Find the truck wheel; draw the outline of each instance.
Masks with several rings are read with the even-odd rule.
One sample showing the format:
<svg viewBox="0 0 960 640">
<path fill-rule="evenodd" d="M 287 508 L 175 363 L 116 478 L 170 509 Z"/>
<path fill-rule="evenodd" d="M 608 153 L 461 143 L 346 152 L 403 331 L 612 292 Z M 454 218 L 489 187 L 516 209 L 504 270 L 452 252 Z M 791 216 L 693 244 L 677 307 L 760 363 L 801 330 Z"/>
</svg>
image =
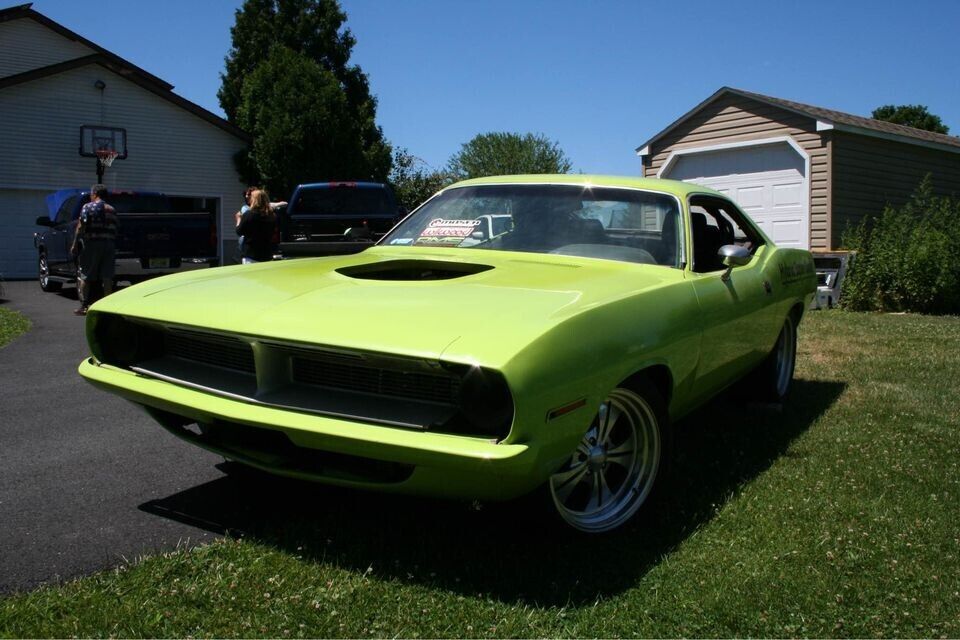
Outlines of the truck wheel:
<svg viewBox="0 0 960 640">
<path fill-rule="evenodd" d="M 45 292 L 56 292 L 62 289 L 62 282 L 51 280 L 49 276 L 49 267 L 45 252 L 39 252 L 38 269 L 38 278 L 41 289 Z"/>
</svg>

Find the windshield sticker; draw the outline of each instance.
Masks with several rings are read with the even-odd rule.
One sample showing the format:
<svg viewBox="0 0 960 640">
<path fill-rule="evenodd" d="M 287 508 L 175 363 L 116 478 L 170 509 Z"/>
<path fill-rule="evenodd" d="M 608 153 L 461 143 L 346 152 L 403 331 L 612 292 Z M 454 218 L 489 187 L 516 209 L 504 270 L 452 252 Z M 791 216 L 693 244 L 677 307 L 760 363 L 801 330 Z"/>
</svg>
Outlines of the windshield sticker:
<svg viewBox="0 0 960 640">
<path fill-rule="evenodd" d="M 447 246 L 458 246 L 472 234 L 477 226 L 481 224 L 481 220 L 459 220 L 433 219 L 421 233 L 414 243 L 416 245 Z"/>
</svg>

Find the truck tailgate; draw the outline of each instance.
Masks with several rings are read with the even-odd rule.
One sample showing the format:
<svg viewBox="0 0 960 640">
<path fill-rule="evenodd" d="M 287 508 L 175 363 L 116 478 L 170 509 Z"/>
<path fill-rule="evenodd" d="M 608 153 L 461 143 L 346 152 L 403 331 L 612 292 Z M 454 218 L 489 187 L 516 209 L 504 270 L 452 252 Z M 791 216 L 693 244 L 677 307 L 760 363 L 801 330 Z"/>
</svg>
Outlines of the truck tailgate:
<svg viewBox="0 0 960 640">
<path fill-rule="evenodd" d="M 193 212 L 189 213 L 152 213 L 118 214 L 119 232 L 117 244 L 117 258 L 137 257 L 142 258 L 168 258 L 177 259 L 189 257 L 212 257 L 217 255 L 217 241 L 214 215 L 208 212 Z"/>
</svg>

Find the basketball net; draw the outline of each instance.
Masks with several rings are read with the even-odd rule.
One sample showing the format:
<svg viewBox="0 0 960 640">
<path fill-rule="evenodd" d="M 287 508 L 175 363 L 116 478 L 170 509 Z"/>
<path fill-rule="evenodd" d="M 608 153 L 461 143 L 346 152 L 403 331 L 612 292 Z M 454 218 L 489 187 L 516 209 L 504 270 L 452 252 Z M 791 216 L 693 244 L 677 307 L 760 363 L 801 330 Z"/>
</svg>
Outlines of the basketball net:
<svg viewBox="0 0 960 640">
<path fill-rule="evenodd" d="M 98 158 L 100 164 L 104 167 L 110 167 L 115 159 L 119 156 L 119 152 L 105 148 L 103 149 L 99 149 L 95 152 Z"/>
</svg>

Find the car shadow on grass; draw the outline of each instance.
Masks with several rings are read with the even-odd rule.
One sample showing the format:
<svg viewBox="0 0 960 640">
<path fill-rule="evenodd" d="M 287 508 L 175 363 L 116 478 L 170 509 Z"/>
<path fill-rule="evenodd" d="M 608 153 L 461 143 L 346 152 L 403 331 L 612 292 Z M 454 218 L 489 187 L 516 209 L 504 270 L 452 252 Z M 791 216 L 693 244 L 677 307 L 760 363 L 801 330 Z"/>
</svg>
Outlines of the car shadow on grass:
<svg viewBox="0 0 960 640">
<path fill-rule="evenodd" d="M 785 408 L 747 405 L 725 395 L 678 423 L 671 481 L 663 486 L 657 504 L 614 533 L 594 537 L 570 530 L 553 515 L 544 493 L 508 503 L 472 504 L 346 490 L 278 478 L 256 472 L 234 474 L 140 506 L 142 510 L 225 535 L 242 537 L 303 557 L 305 561 L 323 563 L 391 579 L 437 587 L 468 595 L 547 606 L 577 606 L 626 590 L 696 530 L 710 520 L 723 503 L 766 469 L 833 404 L 846 386 L 838 382 L 798 380 Z"/>
</svg>

